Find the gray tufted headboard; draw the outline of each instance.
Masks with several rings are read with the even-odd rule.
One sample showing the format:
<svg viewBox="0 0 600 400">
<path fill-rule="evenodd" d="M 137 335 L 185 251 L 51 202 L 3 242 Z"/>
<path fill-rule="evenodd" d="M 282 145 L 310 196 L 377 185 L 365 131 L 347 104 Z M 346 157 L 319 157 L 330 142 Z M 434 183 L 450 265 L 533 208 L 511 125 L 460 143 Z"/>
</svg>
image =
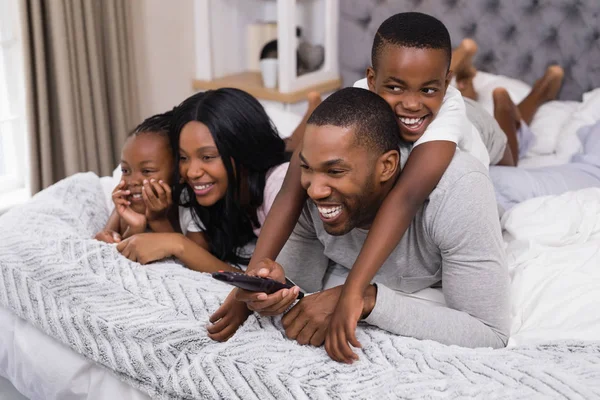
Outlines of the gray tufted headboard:
<svg viewBox="0 0 600 400">
<path fill-rule="evenodd" d="M 433 15 L 443 21 L 448 28 L 454 47 L 465 37 L 476 39 L 479 49 L 474 61 L 476 67 L 484 71 L 514 77 L 531 84 L 543 73 L 546 66 L 552 63 L 559 63 L 565 70 L 565 81 L 559 97 L 564 100 L 580 100 L 583 93 L 600 86 L 600 0 L 386 0 L 340 0 L 340 66 L 344 85 L 348 86 L 364 76 L 365 69 L 370 63 L 370 51 L 374 35 L 378 27 L 388 17 L 401 11 L 418 11 Z"/>
</svg>

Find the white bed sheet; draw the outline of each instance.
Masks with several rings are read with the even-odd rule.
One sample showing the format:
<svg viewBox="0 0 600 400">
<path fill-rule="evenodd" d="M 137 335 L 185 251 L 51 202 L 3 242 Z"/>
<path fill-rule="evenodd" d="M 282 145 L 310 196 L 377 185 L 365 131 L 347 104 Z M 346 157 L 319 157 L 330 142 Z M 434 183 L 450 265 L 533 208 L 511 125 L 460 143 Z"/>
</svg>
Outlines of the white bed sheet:
<svg viewBox="0 0 600 400">
<path fill-rule="evenodd" d="M 67 346 L 48 336 L 29 323 L 19 318 L 4 308 L 0 307 L 0 375 L 8 379 L 17 390 L 29 399 L 36 400 L 111 400 L 119 399 L 148 400 L 149 396 L 119 380 L 115 374 L 72 350 Z"/>
</svg>

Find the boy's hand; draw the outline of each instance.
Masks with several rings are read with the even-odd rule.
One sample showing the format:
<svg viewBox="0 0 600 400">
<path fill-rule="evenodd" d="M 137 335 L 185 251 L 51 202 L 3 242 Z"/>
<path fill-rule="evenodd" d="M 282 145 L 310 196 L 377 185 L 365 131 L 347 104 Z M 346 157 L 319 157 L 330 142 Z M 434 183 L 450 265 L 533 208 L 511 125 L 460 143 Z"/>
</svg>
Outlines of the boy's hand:
<svg viewBox="0 0 600 400">
<path fill-rule="evenodd" d="M 125 181 L 122 179 L 115 189 L 112 194 L 112 199 L 116 210 L 119 215 L 134 232 L 142 232 L 145 230 L 147 223 L 146 216 L 133 211 L 130 206 L 131 202 L 125 198 L 131 193 L 129 190 L 124 190 L 125 185 Z"/>
<path fill-rule="evenodd" d="M 269 295 L 265 293 L 253 292 L 240 289 L 236 292 L 235 299 L 245 303 L 249 309 L 258 312 L 264 316 L 272 316 L 281 314 L 291 306 L 296 299 L 300 291 L 297 286 L 290 289 L 283 289 Z M 281 265 L 269 259 L 263 259 L 254 266 L 247 269 L 246 274 L 252 276 L 258 276 L 273 279 L 283 283 L 285 282 L 285 274 Z"/>
<path fill-rule="evenodd" d="M 237 330 L 246 320 L 252 312 L 247 308 L 245 303 L 241 302 L 235 300 L 235 295 L 238 288 L 234 288 L 227 297 L 223 304 L 210 316 L 209 321 L 213 324 L 207 328 L 209 337 L 214 340 L 221 342 L 226 341 L 234 335 Z"/>
<path fill-rule="evenodd" d="M 122 239 L 119 233 L 109 229 L 104 229 L 96 234 L 95 239 L 101 241 L 111 244 L 121 242 Z"/>
<path fill-rule="evenodd" d="M 161 180 L 157 182 L 154 178 L 149 180 L 143 180 L 142 192 L 142 196 L 146 206 L 146 213 L 145 215 L 148 221 L 154 221 L 166 218 L 167 217 L 167 213 L 172 204 L 172 200 L 171 187 Z"/>
<path fill-rule="evenodd" d="M 358 360 L 358 356 L 353 351 L 348 344 L 348 342 L 353 346 L 358 348 L 363 347 L 356 338 L 355 333 L 358 321 L 363 313 L 364 303 L 364 299 L 362 293 L 349 292 L 344 290 L 341 295 L 335 309 L 330 322 L 325 341 L 325 348 L 330 357 L 335 361 L 349 363 Z"/>
</svg>

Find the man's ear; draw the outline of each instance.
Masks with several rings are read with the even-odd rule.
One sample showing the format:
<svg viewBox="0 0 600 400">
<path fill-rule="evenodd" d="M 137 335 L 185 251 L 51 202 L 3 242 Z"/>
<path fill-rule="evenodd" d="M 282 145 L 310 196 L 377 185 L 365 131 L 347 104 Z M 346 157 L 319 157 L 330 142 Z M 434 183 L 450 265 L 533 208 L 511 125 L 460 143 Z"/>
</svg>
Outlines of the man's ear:
<svg viewBox="0 0 600 400">
<path fill-rule="evenodd" d="M 370 91 L 375 92 L 376 92 L 375 88 L 376 74 L 373 68 L 369 66 L 366 71 L 366 75 L 368 87 Z"/>
<path fill-rule="evenodd" d="M 396 174 L 400 167 L 400 155 L 398 150 L 390 150 L 379 157 L 377 162 L 378 166 L 379 180 L 381 184 L 385 183 L 396 176 Z"/>
</svg>

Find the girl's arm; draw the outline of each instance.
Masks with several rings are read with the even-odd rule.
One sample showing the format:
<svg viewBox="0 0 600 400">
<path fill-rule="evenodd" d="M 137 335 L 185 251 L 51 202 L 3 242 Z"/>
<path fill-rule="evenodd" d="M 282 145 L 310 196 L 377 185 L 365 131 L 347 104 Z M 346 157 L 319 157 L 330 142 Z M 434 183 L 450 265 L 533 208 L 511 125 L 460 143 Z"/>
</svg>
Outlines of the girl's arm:
<svg viewBox="0 0 600 400">
<path fill-rule="evenodd" d="M 240 271 L 226 262 L 224 262 L 215 257 L 205 248 L 194 240 L 203 234 L 199 233 L 192 234 L 190 238 L 178 233 L 141 233 L 124 240 L 117 245 L 117 249 L 126 257 L 131 260 L 144 264 L 172 256 L 177 258 L 181 261 L 190 269 L 201 272 L 207 272 L 211 273 L 223 270 L 232 271 Z"/>
<path fill-rule="evenodd" d="M 347 278 L 329 328 L 326 349 L 332 358 L 349 361 L 356 356 L 348 345 L 348 341 L 356 347 L 361 346 L 355 337 L 355 328 L 361 312 L 363 295 L 377 272 L 398 244 L 421 206 L 435 188 L 451 161 L 456 150 L 456 142 L 438 140 L 423 143 L 413 148 L 396 184 L 384 200 L 368 233 L 367 238 Z"/>
<path fill-rule="evenodd" d="M 95 239 L 109 243 L 116 243 L 120 241 L 122 236 L 121 231 L 120 217 L 116 211 L 116 209 L 114 209 L 109 217 L 108 221 L 104 228 L 95 235 Z"/>
<path fill-rule="evenodd" d="M 276 258 L 294 229 L 306 200 L 306 193 L 300 184 L 301 174 L 300 162 L 297 149 L 290 160 L 290 164 L 281 188 L 275 199 L 274 203 L 268 212 L 260 233 L 255 250 L 248 267 L 248 270 L 252 269 L 262 260 L 266 258 L 274 260 Z"/>
</svg>

